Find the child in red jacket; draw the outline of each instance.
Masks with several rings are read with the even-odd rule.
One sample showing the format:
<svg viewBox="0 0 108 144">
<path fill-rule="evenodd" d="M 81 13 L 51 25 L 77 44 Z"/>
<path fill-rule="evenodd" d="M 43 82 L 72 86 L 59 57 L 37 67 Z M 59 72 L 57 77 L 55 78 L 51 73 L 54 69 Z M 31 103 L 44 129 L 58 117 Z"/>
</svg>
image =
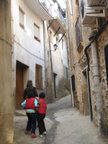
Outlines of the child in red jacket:
<svg viewBox="0 0 108 144">
<path fill-rule="evenodd" d="M 39 102 L 38 115 L 38 120 L 39 134 L 41 138 L 43 134 L 46 135 L 46 130 L 44 120 L 46 114 L 47 104 L 45 98 L 45 93 L 43 92 L 42 91 L 39 95 Z"/>
</svg>

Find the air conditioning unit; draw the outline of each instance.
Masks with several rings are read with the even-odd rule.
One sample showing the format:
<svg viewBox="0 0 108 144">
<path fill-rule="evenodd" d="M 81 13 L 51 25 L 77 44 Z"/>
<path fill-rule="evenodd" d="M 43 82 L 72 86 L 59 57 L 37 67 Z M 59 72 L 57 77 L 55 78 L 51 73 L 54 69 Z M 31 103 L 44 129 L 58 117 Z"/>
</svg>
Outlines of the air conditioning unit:
<svg viewBox="0 0 108 144">
<path fill-rule="evenodd" d="M 85 9 L 85 12 L 86 16 L 93 17 L 105 17 L 105 7 L 101 7 L 98 6 L 94 7 L 85 7 L 84 11 Z"/>
</svg>

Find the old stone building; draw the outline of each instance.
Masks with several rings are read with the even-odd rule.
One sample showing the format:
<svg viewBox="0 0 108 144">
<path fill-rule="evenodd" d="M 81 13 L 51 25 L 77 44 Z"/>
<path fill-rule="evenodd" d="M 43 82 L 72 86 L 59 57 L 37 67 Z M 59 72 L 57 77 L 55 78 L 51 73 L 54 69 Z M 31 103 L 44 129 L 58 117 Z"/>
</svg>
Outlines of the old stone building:
<svg viewBox="0 0 108 144">
<path fill-rule="evenodd" d="M 90 119 L 97 125 L 102 133 L 106 135 L 108 134 L 108 96 L 107 91 L 108 93 L 107 76 L 107 64 L 108 50 L 107 52 L 108 44 L 108 20 L 107 22 L 108 16 L 108 10 L 108 6 L 107 1 L 103 0 L 99 1 L 99 0 L 71 0 L 67 1 L 67 6 L 68 28 L 68 35 L 70 51 L 70 75 L 72 83 L 72 97 L 74 106 L 78 108 L 80 112 L 86 115 L 90 115 Z M 71 26 L 71 31 L 70 29 Z"/>
</svg>

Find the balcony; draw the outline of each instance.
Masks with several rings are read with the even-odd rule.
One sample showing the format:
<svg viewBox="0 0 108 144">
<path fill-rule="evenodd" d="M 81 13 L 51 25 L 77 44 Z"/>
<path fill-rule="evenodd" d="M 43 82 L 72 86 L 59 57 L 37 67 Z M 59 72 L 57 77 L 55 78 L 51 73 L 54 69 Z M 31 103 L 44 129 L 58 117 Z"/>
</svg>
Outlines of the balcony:
<svg viewBox="0 0 108 144">
<path fill-rule="evenodd" d="M 105 5 L 104 0 L 99 1 L 101 0 L 81 0 L 80 2 L 80 6 L 82 18 L 82 21 L 83 25 L 90 27 L 88 26 L 94 26 L 92 25 L 96 24 L 96 18 L 100 17 L 101 19 L 101 17 L 104 18 L 105 16 Z"/>
<path fill-rule="evenodd" d="M 89 6 L 104 6 L 106 2 L 106 0 L 83 0 L 86 5 Z"/>
<path fill-rule="evenodd" d="M 51 15 L 52 19 L 51 21 L 50 19 L 50 23 L 53 19 L 53 22 L 51 26 L 52 26 L 55 31 L 60 27 L 59 33 L 64 33 L 65 31 L 65 20 L 61 12 L 58 7 L 58 5 L 55 1 L 55 3 L 51 0 L 39 0 L 40 2 L 49 14 Z"/>
</svg>

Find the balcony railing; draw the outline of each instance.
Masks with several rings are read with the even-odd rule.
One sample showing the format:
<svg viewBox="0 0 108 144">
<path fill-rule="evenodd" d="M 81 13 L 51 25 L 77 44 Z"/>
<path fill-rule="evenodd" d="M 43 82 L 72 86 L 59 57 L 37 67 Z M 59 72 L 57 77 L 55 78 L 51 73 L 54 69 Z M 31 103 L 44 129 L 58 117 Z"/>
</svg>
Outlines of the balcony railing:
<svg viewBox="0 0 108 144">
<path fill-rule="evenodd" d="M 104 6 L 107 0 L 83 0 L 87 7 L 88 6 Z"/>
<path fill-rule="evenodd" d="M 89 26 L 95 24 L 97 16 L 98 17 L 105 17 L 105 3 L 104 2 L 106 1 L 102 0 L 101 1 L 99 4 L 99 2 L 100 0 L 81 0 L 80 2 L 80 6 L 82 18 L 82 23 L 85 25 Z"/>
</svg>

